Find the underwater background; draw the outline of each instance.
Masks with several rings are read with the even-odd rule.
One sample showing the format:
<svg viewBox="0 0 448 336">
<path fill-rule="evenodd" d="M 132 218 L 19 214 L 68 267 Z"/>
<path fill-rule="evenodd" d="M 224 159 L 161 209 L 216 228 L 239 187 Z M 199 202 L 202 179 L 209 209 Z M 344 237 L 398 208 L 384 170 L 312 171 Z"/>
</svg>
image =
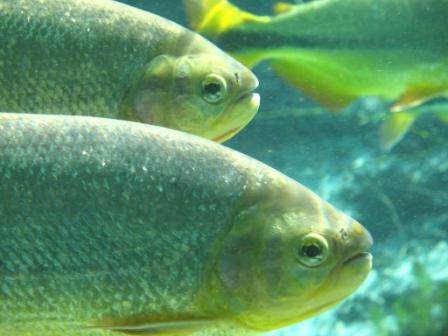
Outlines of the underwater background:
<svg viewBox="0 0 448 336">
<path fill-rule="evenodd" d="M 255 119 L 236 136 L 224 144 L 259 160 L 275 168 L 310 188 L 322 197 L 358 220 L 371 232 L 375 242 L 373 249 L 374 267 L 368 279 L 358 291 L 343 303 L 323 314 L 294 326 L 274 332 L 268 335 L 358 335 L 448 335 L 448 126 L 429 113 L 422 114 L 401 142 L 387 154 L 379 148 L 378 130 L 387 113 L 387 106 L 377 98 L 367 97 L 357 101 L 344 111 L 331 113 L 287 84 L 274 73 L 267 61 L 256 66 L 254 70 L 260 81 L 261 107 Z M 121 1 L 152 12 L 188 27 L 181 0 Z M 269 14 L 275 1 L 240 1 L 231 2 L 249 11 L 258 14 Z M 443 99 L 436 104 L 448 104 Z"/>
</svg>

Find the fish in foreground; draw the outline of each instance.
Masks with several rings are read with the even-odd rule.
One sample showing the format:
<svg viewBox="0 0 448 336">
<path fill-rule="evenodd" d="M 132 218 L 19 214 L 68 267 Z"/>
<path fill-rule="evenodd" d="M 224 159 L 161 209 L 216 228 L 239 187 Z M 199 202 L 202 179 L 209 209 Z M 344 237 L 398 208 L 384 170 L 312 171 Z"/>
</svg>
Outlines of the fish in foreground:
<svg viewBox="0 0 448 336">
<path fill-rule="evenodd" d="M 0 111 L 18 112 L 78 114 L 123 119 L 159 125 L 188 132 L 221 142 L 233 136 L 253 118 L 259 106 L 259 95 L 252 93 L 259 83 L 252 72 L 199 35 L 156 15 L 111 0 L 22 0 L 16 1 L 0 0 Z"/>
<path fill-rule="evenodd" d="M 335 305 L 353 292 L 366 278 L 371 268 L 371 256 L 367 251 L 373 239 L 363 226 L 321 199 L 307 188 L 258 161 L 208 140 L 181 132 L 139 123 L 88 117 L 0 113 L 0 308 L 0 334 L 11 336 L 85 336 L 127 334 L 150 335 L 239 335 L 271 330 L 309 318 Z"/>
<path fill-rule="evenodd" d="M 448 97 L 448 30 L 446 20 L 448 16 L 448 1 L 426 0 L 321 0 L 295 5 L 282 3 L 276 6 L 279 16 L 255 16 L 236 7 L 226 0 L 184 0 L 190 21 L 196 30 L 212 38 L 220 46 L 250 68 L 263 60 L 269 60 L 275 70 L 290 83 L 331 110 L 337 110 L 345 107 L 360 97 L 377 96 L 391 103 L 391 112 L 404 111 L 436 97 Z M 402 134 L 407 127 L 401 123 L 387 122 L 399 128 L 388 134 Z M 390 148 L 399 138 L 380 139 Z M 389 118 L 395 118 L 392 113 Z"/>
</svg>

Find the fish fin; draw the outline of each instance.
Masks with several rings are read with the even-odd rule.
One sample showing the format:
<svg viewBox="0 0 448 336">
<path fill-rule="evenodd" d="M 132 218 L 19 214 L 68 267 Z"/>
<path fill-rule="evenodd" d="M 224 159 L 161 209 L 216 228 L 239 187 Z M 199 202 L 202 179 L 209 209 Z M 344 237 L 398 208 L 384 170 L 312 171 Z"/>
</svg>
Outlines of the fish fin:
<svg viewBox="0 0 448 336">
<path fill-rule="evenodd" d="M 439 86 L 431 84 L 427 84 L 423 83 L 418 85 L 412 86 L 409 87 L 392 106 L 391 109 L 392 112 L 397 112 L 405 110 L 420 105 L 425 102 L 438 96 L 442 96 L 446 93 L 446 89 L 444 89 Z"/>
<path fill-rule="evenodd" d="M 242 10 L 228 1 L 226 0 L 183 0 L 189 22 L 193 29 L 208 36 L 216 36 L 233 28 L 248 22 L 266 22 L 270 21 L 270 17 L 266 16 L 258 16 Z"/>
<path fill-rule="evenodd" d="M 144 323 L 125 323 L 121 324 L 111 323 L 99 323 L 95 324 L 90 328 L 101 329 L 105 329 L 117 333 L 128 335 L 153 336 L 180 336 L 189 335 L 194 332 L 217 323 L 212 319 L 187 319 L 185 320 L 163 321 Z"/>
<path fill-rule="evenodd" d="M 346 107 L 359 97 L 350 91 L 350 85 L 342 80 L 336 75 L 340 69 L 333 69 L 334 65 L 332 63 L 318 57 L 306 58 L 308 57 L 301 57 L 297 54 L 290 57 L 272 59 L 271 63 L 274 70 L 283 78 L 293 86 L 313 99 L 331 111 L 337 111 Z"/>
<path fill-rule="evenodd" d="M 283 14 L 289 12 L 297 6 L 297 5 L 291 3 L 283 2 L 279 2 L 275 3 L 272 9 L 274 14 L 278 15 L 279 14 Z"/>
<path fill-rule="evenodd" d="M 393 113 L 389 113 L 386 119 L 382 124 L 379 131 L 380 143 L 381 149 L 385 151 L 390 151 L 405 135 L 419 114 L 415 112 L 403 111 L 401 112 Z"/>
</svg>

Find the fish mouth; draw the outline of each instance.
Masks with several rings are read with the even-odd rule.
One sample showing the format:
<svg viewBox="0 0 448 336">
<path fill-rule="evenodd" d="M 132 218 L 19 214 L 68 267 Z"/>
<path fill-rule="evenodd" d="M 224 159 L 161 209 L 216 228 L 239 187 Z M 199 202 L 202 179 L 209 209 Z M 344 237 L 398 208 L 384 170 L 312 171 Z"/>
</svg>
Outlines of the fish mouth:
<svg viewBox="0 0 448 336">
<path fill-rule="evenodd" d="M 362 262 L 369 261 L 372 259 L 372 255 L 368 252 L 359 252 L 355 254 L 354 254 L 344 261 L 343 265 L 345 265 L 356 262 Z"/>
<path fill-rule="evenodd" d="M 250 91 L 247 91 L 238 97 L 235 102 L 237 104 L 244 103 L 248 102 L 250 106 L 253 106 L 257 108 L 258 109 L 259 102 L 260 100 L 260 96 L 258 93 Z"/>
<path fill-rule="evenodd" d="M 254 100 L 251 105 L 256 105 L 258 110 L 259 103 L 259 99 L 260 97 L 258 93 L 254 92 L 253 91 L 258 88 L 259 84 L 259 82 L 256 76 L 250 72 L 250 73 L 245 76 L 241 86 L 240 85 L 240 90 L 244 91 L 236 98 L 235 102 L 238 103 L 242 102 L 246 100 L 250 101 Z"/>
<path fill-rule="evenodd" d="M 250 122 L 257 112 L 260 104 L 260 94 L 249 91 L 246 91 L 235 100 L 234 106 L 236 105 L 237 107 L 232 115 L 234 119 L 231 124 L 239 126 L 233 127 L 223 133 L 212 139 L 214 141 L 220 143 L 230 138 L 237 133 Z"/>
</svg>

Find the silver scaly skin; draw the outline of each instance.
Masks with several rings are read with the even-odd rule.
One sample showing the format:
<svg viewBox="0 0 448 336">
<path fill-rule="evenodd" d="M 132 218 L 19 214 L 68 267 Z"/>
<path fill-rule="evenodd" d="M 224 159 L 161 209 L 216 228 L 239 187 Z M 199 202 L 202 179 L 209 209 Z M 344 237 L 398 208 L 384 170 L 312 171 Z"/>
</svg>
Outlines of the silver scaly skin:
<svg viewBox="0 0 448 336">
<path fill-rule="evenodd" d="M 47 114 L 72 114 L 124 119 L 153 124 L 181 130 L 219 141 L 223 141 L 235 134 L 250 121 L 258 109 L 259 95 L 250 93 L 258 85 L 258 81 L 250 71 L 199 35 L 159 16 L 110 0 L 0 0 L 0 110 L 11 112 L 25 112 Z"/>
<path fill-rule="evenodd" d="M 244 155 L 204 139 L 173 130 L 137 123 L 87 117 L 0 113 L 0 336 L 87 336 L 114 335 L 122 333 L 156 335 L 163 331 L 170 335 L 239 335 L 272 329 L 300 321 L 332 306 L 353 292 L 367 276 L 371 266 L 371 256 L 365 252 L 372 242 L 369 233 L 358 223 L 330 205 L 301 185 L 269 167 Z"/>
</svg>

